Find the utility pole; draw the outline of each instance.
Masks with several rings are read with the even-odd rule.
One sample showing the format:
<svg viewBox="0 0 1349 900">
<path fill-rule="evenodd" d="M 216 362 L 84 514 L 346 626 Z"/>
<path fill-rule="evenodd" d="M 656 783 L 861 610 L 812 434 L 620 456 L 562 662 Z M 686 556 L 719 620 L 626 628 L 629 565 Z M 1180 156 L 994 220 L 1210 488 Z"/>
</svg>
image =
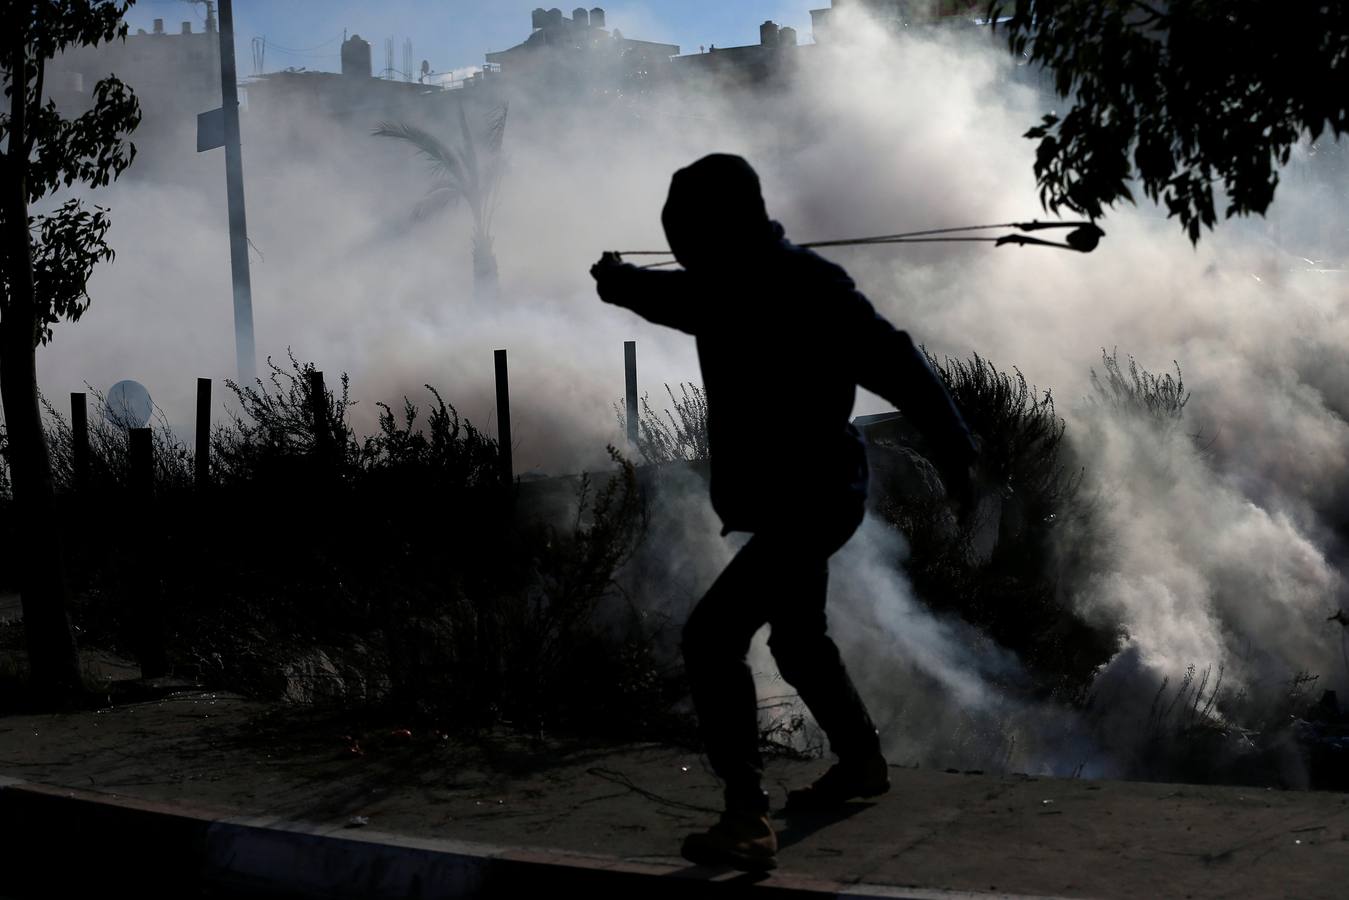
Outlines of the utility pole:
<svg viewBox="0 0 1349 900">
<path fill-rule="evenodd" d="M 198 115 L 198 152 L 223 145 L 225 149 L 229 233 L 238 380 L 243 385 L 251 384 L 257 375 L 243 179 L 232 9 L 232 0 L 219 0 L 219 27 L 222 107 Z M 208 30 L 211 5 L 208 1 Z"/>
</svg>

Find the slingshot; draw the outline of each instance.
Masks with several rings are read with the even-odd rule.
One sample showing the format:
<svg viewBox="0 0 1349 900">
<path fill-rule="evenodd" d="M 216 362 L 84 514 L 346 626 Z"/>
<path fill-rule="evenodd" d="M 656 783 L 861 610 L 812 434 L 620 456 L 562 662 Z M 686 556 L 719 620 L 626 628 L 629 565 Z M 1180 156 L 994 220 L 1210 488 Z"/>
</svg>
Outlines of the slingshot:
<svg viewBox="0 0 1349 900">
<path fill-rule="evenodd" d="M 833 247 L 912 243 L 961 242 L 983 242 L 995 245 L 1042 246 L 1088 253 L 1095 249 L 1105 232 L 1093 223 L 1086 221 L 1062 222 L 1044 222 L 1033 220 L 1028 222 L 982 225 L 934 229 L 868 237 L 808 242 L 798 246 L 812 249 Z M 961 236 L 963 232 L 999 229 L 1012 228 L 1019 232 L 1029 232 L 1050 229 L 1072 229 L 1061 242 L 1049 241 L 1022 233 L 1014 233 L 997 236 Z M 619 251 L 618 256 L 670 256 L 672 251 Z M 677 260 L 669 260 L 645 265 L 640 268 L 653 268 L 674 265 Z"/>
</svg>

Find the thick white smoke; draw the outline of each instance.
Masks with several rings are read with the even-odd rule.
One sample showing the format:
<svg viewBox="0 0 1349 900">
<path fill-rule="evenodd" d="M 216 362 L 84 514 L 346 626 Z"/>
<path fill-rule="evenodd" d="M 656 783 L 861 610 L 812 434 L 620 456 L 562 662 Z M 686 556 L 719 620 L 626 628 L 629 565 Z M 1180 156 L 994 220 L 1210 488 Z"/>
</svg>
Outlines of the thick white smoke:
<svg viewBox="0 0 1349 900">
<path fill-rule="evenodd" d="M 796 240 L 807 240 L 1042 217 L 1031 173 L 1034 145 L 1020 137 L 1046 103 L 986 31 L 892 35 L 840 10 L 836 42 L 807 49 L 788 87 L 760 96 L 695 88 L 601 101 L 583 94 L 550 108 L 516 96 L 505 141 L 510 163 L 495 231 L 502 299 L 494 306 L 473 302 L 467 213 L 414 222 L 410 215 L 430 176 L 409 147 L 368 136 L 376 122 L 339 123 L 297 108 L 284 128 L 245 118 L 245 155 L 259 354 L 282 358 L 288 346 L 329 373 L 350 372 L 359 427 L 373 423 L 374 401 L 419 395 L 428 381 L 482 427 L 493 419 L 491 350 L 510 349 L 517 467 L 563 472 L 604 464 L 604 445 L 618 438 L 611 404 L 622 395 L 622 340 L 637 339 L 642 386 L 656 398 L 660 384 L 698 378 L 692 340 L 599 303 L 586 270 L 602 250 L 664 247 L 658 215 L 671 172 L 708 151 L 743 152 L 761 171 L 769 207 Z M 977 352 L 1055 392 L 1100 511 L 1101 566 L 1072 587 L 1078 606 L 1124 622 L 1129 649 L 1101 679 L 1119 696 L 1150 700 L 1157 681 L 1192 666 L 1224 666 L 1229 684 L 1271 694 L 1298 671 L 1319 673 L 1325 686 L 1345 681 L 1338 625 L 1326 622 L 1343 594 L 1332 518 L 1346 485 L 1349 289 L 1344 274 L 1313 274 L 1272 244 L 1260 222 L 1223 226 L 1193 250 L 1176 225 L 1144 202 L 1103 222 L 1108 235 L 1093 255 L 978 245 L 872 248 L 834 252 L 880 309 L 939 355 Z M 1079 721 L 1009 700 L 997 686 L 1013 681 L 1018 662 L 957 622 L 934 619 L 911 594 L 901 572 L 902 540 L 871 519 L 835 560 L 835 627 L 897 759 L 1115 772 L 1127 750 L 1094 742 Z M 131 377 L 145 382 L 173 422 L 188 424 L 196 376 L 231 377 L 233 356 L 221 159 L 215 154 L 182 160 L 168 181 L 146 172 L 98 195 L 112 210 L 118 260 L 95 275 L 92 310 L 39 355 L 41 381 L 50 397 Z M 1115 346 L 1156 372 L 1178 360 L 1194 397 L 1180 429 L 1164 433 L 1085 402 L 1090 368 Z M 685 543 L 671 549 L 668 574 L 691 601 L 730 555 L 705 508 L 691 502 Z M 1278 197 L 1281 221 L 1298 223 L 1301 208 L 1331 214 L 1314 183 L 1290 182 Z M 765 422 L 765 452 L 789 452 L 790 441 Z M 858 413 L 884 408 L 874 396 L 861 398 Z M 1120 717 L 1137 714 L 1133 700 L 1119 700 Z"/>
</svg>

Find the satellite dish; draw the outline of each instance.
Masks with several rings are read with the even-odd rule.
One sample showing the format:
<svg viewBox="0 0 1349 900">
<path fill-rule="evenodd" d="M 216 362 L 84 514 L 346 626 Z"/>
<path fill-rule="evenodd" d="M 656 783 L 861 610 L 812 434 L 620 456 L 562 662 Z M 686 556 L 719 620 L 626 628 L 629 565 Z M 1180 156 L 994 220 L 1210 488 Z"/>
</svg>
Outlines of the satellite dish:
<svg viewBox="0 0 1349 900">
<path fill-rule="evenodd" d="M 423 77 L 424 77 L 430 74 L 430 66 L 429 61 L 424 59 L 421 63 L 421 73 Z"/>
<path fill-rule="evenodd" d="M 148 424 L 153 413 L 153 403 L 147 388 L 133 380 L 124 380 L 116 383 L 110 388 L 105 396 L 104 413 L 105 419 L 115 426 L 126 428 L 143 428 Z"/>
</svg>

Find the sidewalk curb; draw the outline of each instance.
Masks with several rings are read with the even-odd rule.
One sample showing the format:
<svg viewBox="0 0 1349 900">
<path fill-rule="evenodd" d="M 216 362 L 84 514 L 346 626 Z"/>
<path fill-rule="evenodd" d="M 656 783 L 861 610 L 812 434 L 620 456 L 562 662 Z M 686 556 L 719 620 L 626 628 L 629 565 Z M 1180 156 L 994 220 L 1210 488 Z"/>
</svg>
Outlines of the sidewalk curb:
<svg viewBox="0 0 1349 900">
<path fill-rule="evenodd" d="M 143 897 L 167 896 L 333 898 L 367 898 L 371 900 L 536 896 L 639 897 L 643 899 L 752 896 L 756 900 L 827 900 L 986 900 L 1014 895 L 955 892 L 829 882 L 785 873 L 763 878 L 690 866 L 677 859 L 641 861 L 532 848 L 506 847 L 447 839 L 432 839 L 232 815 L 204 809 L 32 783 L 0 776 L 0 890 L 38 898 L 94 890 Z"/>
</svg>

